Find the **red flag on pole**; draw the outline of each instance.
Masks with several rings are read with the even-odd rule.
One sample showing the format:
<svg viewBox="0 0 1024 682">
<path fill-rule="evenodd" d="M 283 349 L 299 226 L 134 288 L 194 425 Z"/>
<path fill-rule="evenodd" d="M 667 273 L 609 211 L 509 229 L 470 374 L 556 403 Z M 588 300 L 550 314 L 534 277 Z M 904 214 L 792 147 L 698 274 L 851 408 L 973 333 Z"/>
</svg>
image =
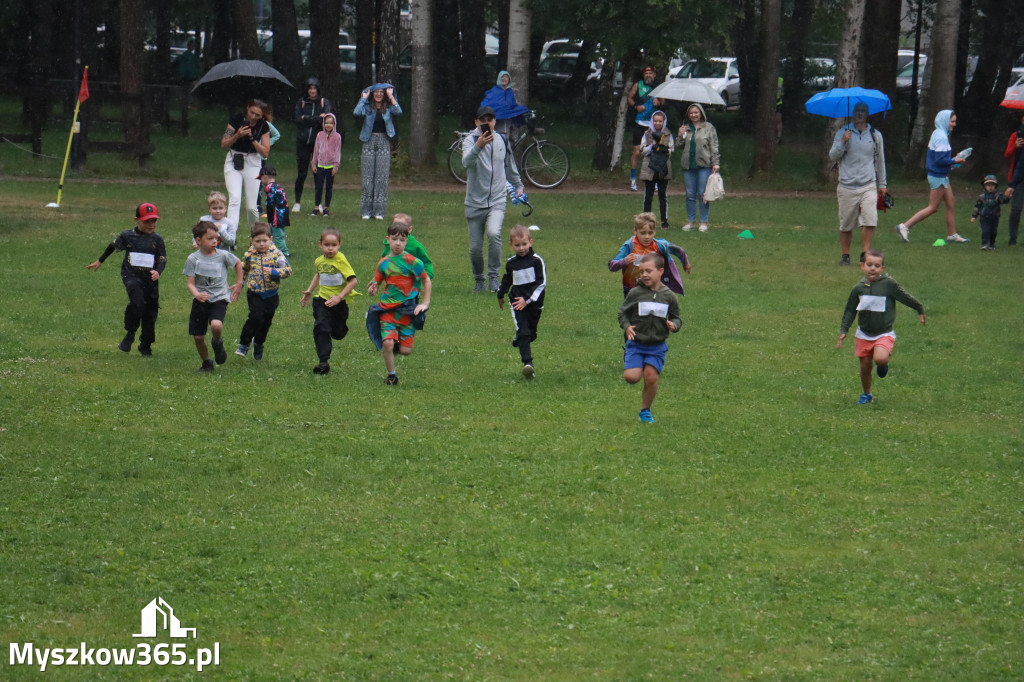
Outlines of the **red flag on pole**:
<svg viewBox="0 0 1024 682">
<path fill-rule="evenodd" d="M 79 93 L 78 100 L 79 104 L 83 102 L 89 98 L 88 81 L 87 83 L 88 73 L 88 67 L 85 67 Z"/>
</svg>

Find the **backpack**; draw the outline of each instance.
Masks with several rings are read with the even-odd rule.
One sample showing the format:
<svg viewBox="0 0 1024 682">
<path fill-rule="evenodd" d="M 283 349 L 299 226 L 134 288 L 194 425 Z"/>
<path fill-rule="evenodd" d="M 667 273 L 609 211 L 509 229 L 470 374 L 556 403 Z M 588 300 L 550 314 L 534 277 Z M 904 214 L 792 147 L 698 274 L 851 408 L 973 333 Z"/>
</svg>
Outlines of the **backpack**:
<svg viewBox="0 0 1024 682">
<path fill-rule="evenodd" d="M 669 175 L 669 151 L 667 146 L 662 143 L 664 139 L 664 133 L 652 147 L 648 162 L 651 173 L 654 180 L 663 180 Z"/>
</svg>

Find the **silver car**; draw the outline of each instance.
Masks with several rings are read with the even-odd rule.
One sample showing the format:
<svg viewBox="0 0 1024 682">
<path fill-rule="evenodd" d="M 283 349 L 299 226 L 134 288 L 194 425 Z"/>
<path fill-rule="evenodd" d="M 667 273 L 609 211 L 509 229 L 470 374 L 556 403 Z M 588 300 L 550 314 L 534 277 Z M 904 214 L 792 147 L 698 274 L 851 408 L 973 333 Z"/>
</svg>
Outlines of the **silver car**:
<svg viewBox="0 0 1024 682">
<path fill-rule="evenodd" d="M 740 103 L 740 79 L 736 57 L 714 57 L 703 59 L 692 59 L 681 66 L 671 70 L 667 78 L 692 78 L 706 84 L 718 93 L 726 103 L 726 107 L 738 107 Z"/>
</svg>

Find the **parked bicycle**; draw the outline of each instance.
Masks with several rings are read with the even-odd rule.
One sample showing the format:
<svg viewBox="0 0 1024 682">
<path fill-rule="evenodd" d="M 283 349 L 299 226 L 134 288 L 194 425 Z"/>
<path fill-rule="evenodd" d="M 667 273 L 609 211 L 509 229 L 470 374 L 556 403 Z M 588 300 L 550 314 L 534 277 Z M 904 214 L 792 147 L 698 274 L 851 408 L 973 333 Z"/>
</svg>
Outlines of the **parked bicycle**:
<svg viewBox="0 0 1024 682">
<path fill-rule="evenodd" d="M 536 115 L 532 110 L 526 117 L 526 125 L 514 133 L 515 137 L 509 143 L 518 167 L 525 179 L 538 188 L 554 188 L 563 183 L 569 176 L 570 164 L 567 153 L 557 144 L 538 137 L 545 134 L 545 130 L 535 125 Z M 466 169 L 462 164 L 463 140 L 472 133 L 455 131 L 456 138 L 449 147 L 448 166 L 451 175 L 464 185 L 467 181 Z"/>
</svg>

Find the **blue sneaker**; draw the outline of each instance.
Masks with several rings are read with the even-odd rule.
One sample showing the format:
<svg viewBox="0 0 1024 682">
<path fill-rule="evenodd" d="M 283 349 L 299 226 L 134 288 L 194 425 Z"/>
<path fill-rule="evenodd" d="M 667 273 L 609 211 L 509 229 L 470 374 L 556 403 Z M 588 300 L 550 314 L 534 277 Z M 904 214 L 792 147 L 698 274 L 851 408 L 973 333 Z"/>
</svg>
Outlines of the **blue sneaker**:
<svg viewBox="0 0 1024 682">
<path fill-rule="evenodd" d="M 858 401 L 858 405 L 862 405 L 870 403 L 873 401 L 873 395 L 870 393 L 862 393 Z"/>
<path fill-rule="evenodd" d="M 639 412 L 639 418 L 642 423 L 656 423 L 651 413 L 650 409 L 644 409 Z"/>
<path fill-rule="evenodd" d="M 883 365 L 876 365 L 876 372 L 878 377 L 881 378 L 885 377 L 888 373 L 889 369 L 889 364 L 887 363 Z"/>
</svg>

